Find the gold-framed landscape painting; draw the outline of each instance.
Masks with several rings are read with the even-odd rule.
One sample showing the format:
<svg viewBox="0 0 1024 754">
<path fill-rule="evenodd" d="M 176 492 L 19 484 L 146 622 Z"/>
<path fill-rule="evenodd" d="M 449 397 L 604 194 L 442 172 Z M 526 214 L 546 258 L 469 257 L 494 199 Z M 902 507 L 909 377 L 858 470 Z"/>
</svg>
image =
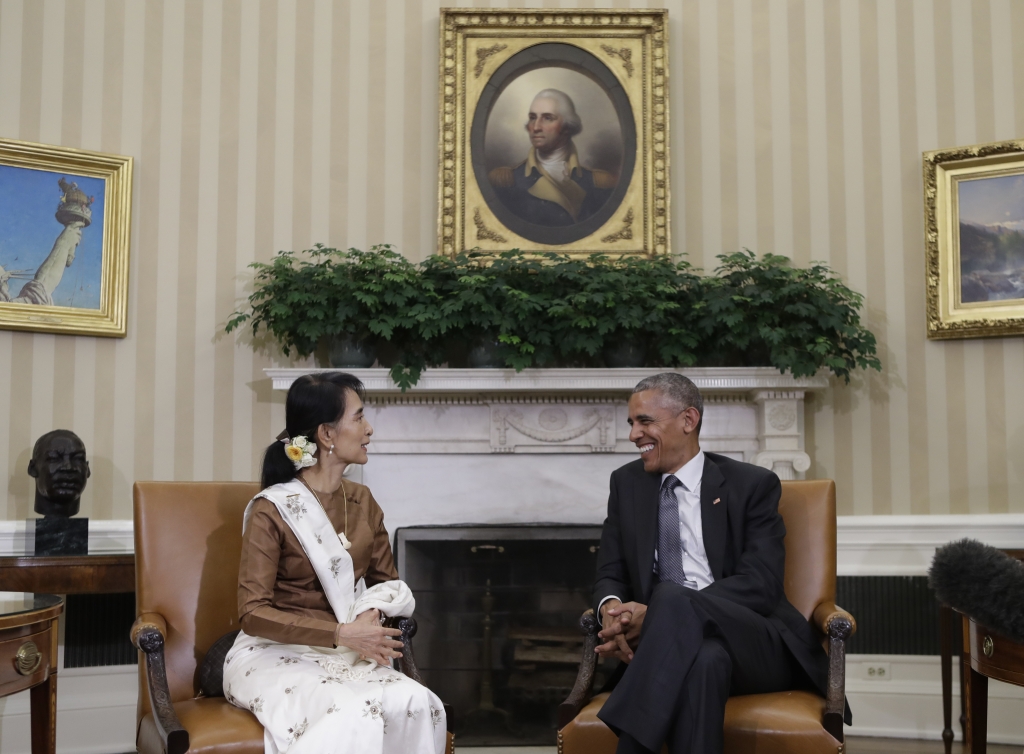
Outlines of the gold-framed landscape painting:
<svg viewBox="0 0 1024 754">
<path fill-rule="evenodd" d="M 439 253 L 451 255 L 474 250 L 491 254 L 514 248 L 529 252 L 652 256 L 670 252 L 669 124 L 667 10 L 517 10 L 441 9 L 440 20 Z"/>
<path fill-rule="evenodd" d="M 927 322 L 928 338 L 944 339 L 1024 334 L 1024 141 L 1007 141 L 924 153 L 926 244 Z"/>
<path fill-rule="evenodd" d="M 0 329 L 115 337 L 126 336 L 132 179 L 133 159 L 129 157 L 0 138 Z"/>
</svg>

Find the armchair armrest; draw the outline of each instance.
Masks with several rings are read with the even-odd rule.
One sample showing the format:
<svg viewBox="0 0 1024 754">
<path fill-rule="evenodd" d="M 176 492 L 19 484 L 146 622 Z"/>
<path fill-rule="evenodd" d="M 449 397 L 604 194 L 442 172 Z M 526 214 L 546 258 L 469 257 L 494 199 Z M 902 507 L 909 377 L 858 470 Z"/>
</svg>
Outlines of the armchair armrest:
<svg viewBox="0 0 1024 754">
<path fill-rule="evenodd" d="M 131 641 L 145 655 L 149 698 L 153 709 L 154 720 L 166 754 L 186 754 L 190 745 L 189 734 L 181 725 L 174 710 L 170 697 L 164 655 L 164 644 L 167 631 L 166 621 L 161 615 L 154 613 L 144 613 L 137 618 L 131 629 Z"/>
<path fill-rule="evenodd" d="M 398 670 L 418 683 L 423 683 L 415 662 L 412 645 L 412 638 L 416 635 L 418 627 L 414 617 L 394 617 L 385 619 L 384 623 L 386 627 L 400 630 L 403 647 L 401 651 L 402 657 L 395 662 Z"/>
<path fill-rule="evenodd" d="M 812 623 L 826 636 L 830 636 L 829 626 L 833 620 L 841 618 L 846 620 L 850 625 L 850 629 L 848 634 L 845 638 L 851 638 L 856 632 L 856 620 L 850 613 L 838 606 L 833 602 L 823 602 L 816 607 L 812 616 Z"/>
<path fill-rule="evenodd" d="M 584 637 L 581 661 L 574 687 L 567 698 L 558 708 L 558 729 L 560 730 L 575 718 L 583 707 L 591 700 L 597 659 L 595 651 L 598 641 L 598 632 L 601 626 L 592 609 L 588 609 L 581 617 L 579 623 L 580 630 Z"/>
<path fill-rule="evenodd" d="M 416 635 L 418 627 L 414 617 L 395 617 L 385 619 L 384 626 L 391 628 L 396 628 L 401 631 L 401 640 L 403 644 L 402 652 L 402 658 L 395 660 L 396 669 L 417 682 L 424 685 L 415 662 L 412 644 L 412 638 Z M 453 711 L 451 705 L 444 704 L 446 716 L 446 727 L 449 733 L 454 733 Z"/>
<path fill-rule="evenodd" d="M 828 668 L 826 705 L 823 723 L 825 730 L 840 742 L 844 741 L 843 727 L 845 706 L 845 661 L 846 641 L 856 632 L 856 622 L 852 615 L 830 601 L 817 606 L 812 617 L 814 623 L 828 639 Z"/>
</svg>

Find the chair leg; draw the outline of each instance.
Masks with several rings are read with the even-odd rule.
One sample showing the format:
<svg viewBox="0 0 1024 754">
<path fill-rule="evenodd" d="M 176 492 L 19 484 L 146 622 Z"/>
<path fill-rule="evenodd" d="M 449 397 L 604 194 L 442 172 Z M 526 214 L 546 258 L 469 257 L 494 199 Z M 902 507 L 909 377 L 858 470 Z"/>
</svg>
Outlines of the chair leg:
<svg viewBox="0 0 1024 754">
<path fill-rule="evenodd" d="M 988 678 L 969 667 L 964 668 L 967 685 L 965 695 L 968 699 L 966 720 L 968 747 L 969 754 L 986 754 L 987 742 L 987 706 Z"/>
</svg>

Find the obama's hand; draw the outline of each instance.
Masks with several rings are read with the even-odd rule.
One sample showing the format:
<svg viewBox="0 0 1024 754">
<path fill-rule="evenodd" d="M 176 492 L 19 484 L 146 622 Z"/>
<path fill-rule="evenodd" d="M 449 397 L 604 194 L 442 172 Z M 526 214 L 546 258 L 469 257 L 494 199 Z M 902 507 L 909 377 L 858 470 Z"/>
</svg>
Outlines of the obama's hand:
<svg viewBox="0 0 1024 754">
<path fill-rule="evenodd" d="M 634 651 L 638 645 L 640 633 L 647 607 L 637 602 L 622 603 L 612 598 L 601 606 L 602 629 L 598 635 L 605 642 L 594 649 L 601 657 L 613 657 L 628 663 L 632 660 Z"/>
</svg>

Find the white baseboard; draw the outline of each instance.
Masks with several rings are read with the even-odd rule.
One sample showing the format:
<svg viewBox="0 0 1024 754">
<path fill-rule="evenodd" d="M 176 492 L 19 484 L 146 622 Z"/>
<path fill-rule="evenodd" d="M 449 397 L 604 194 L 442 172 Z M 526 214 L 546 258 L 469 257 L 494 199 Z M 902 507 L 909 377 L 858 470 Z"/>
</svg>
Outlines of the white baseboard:
<svg viewBox="0 0 1024 754">
<path fill-rule="evenodd" d="M 846 689 L 854 724 L 847 728 L 848 735 L 940 740 L 943 727 L 942 711 L 940 658 L 935 656 L 874 655 L 848 655 L 847 660 L 847 682 Z M 1021 715 L 1024 704 L 1024 688 L 989 680 L 988 742 L 1024 746 L 1024 720 Z M 952 725 L 956 740 L 961 740 L 958 673 L 954 658 L 953 676 Z M 885 668 L 885 680 L 878 680 L 880 674 L 869 675 L 870 668 Z"/>
</svg>

